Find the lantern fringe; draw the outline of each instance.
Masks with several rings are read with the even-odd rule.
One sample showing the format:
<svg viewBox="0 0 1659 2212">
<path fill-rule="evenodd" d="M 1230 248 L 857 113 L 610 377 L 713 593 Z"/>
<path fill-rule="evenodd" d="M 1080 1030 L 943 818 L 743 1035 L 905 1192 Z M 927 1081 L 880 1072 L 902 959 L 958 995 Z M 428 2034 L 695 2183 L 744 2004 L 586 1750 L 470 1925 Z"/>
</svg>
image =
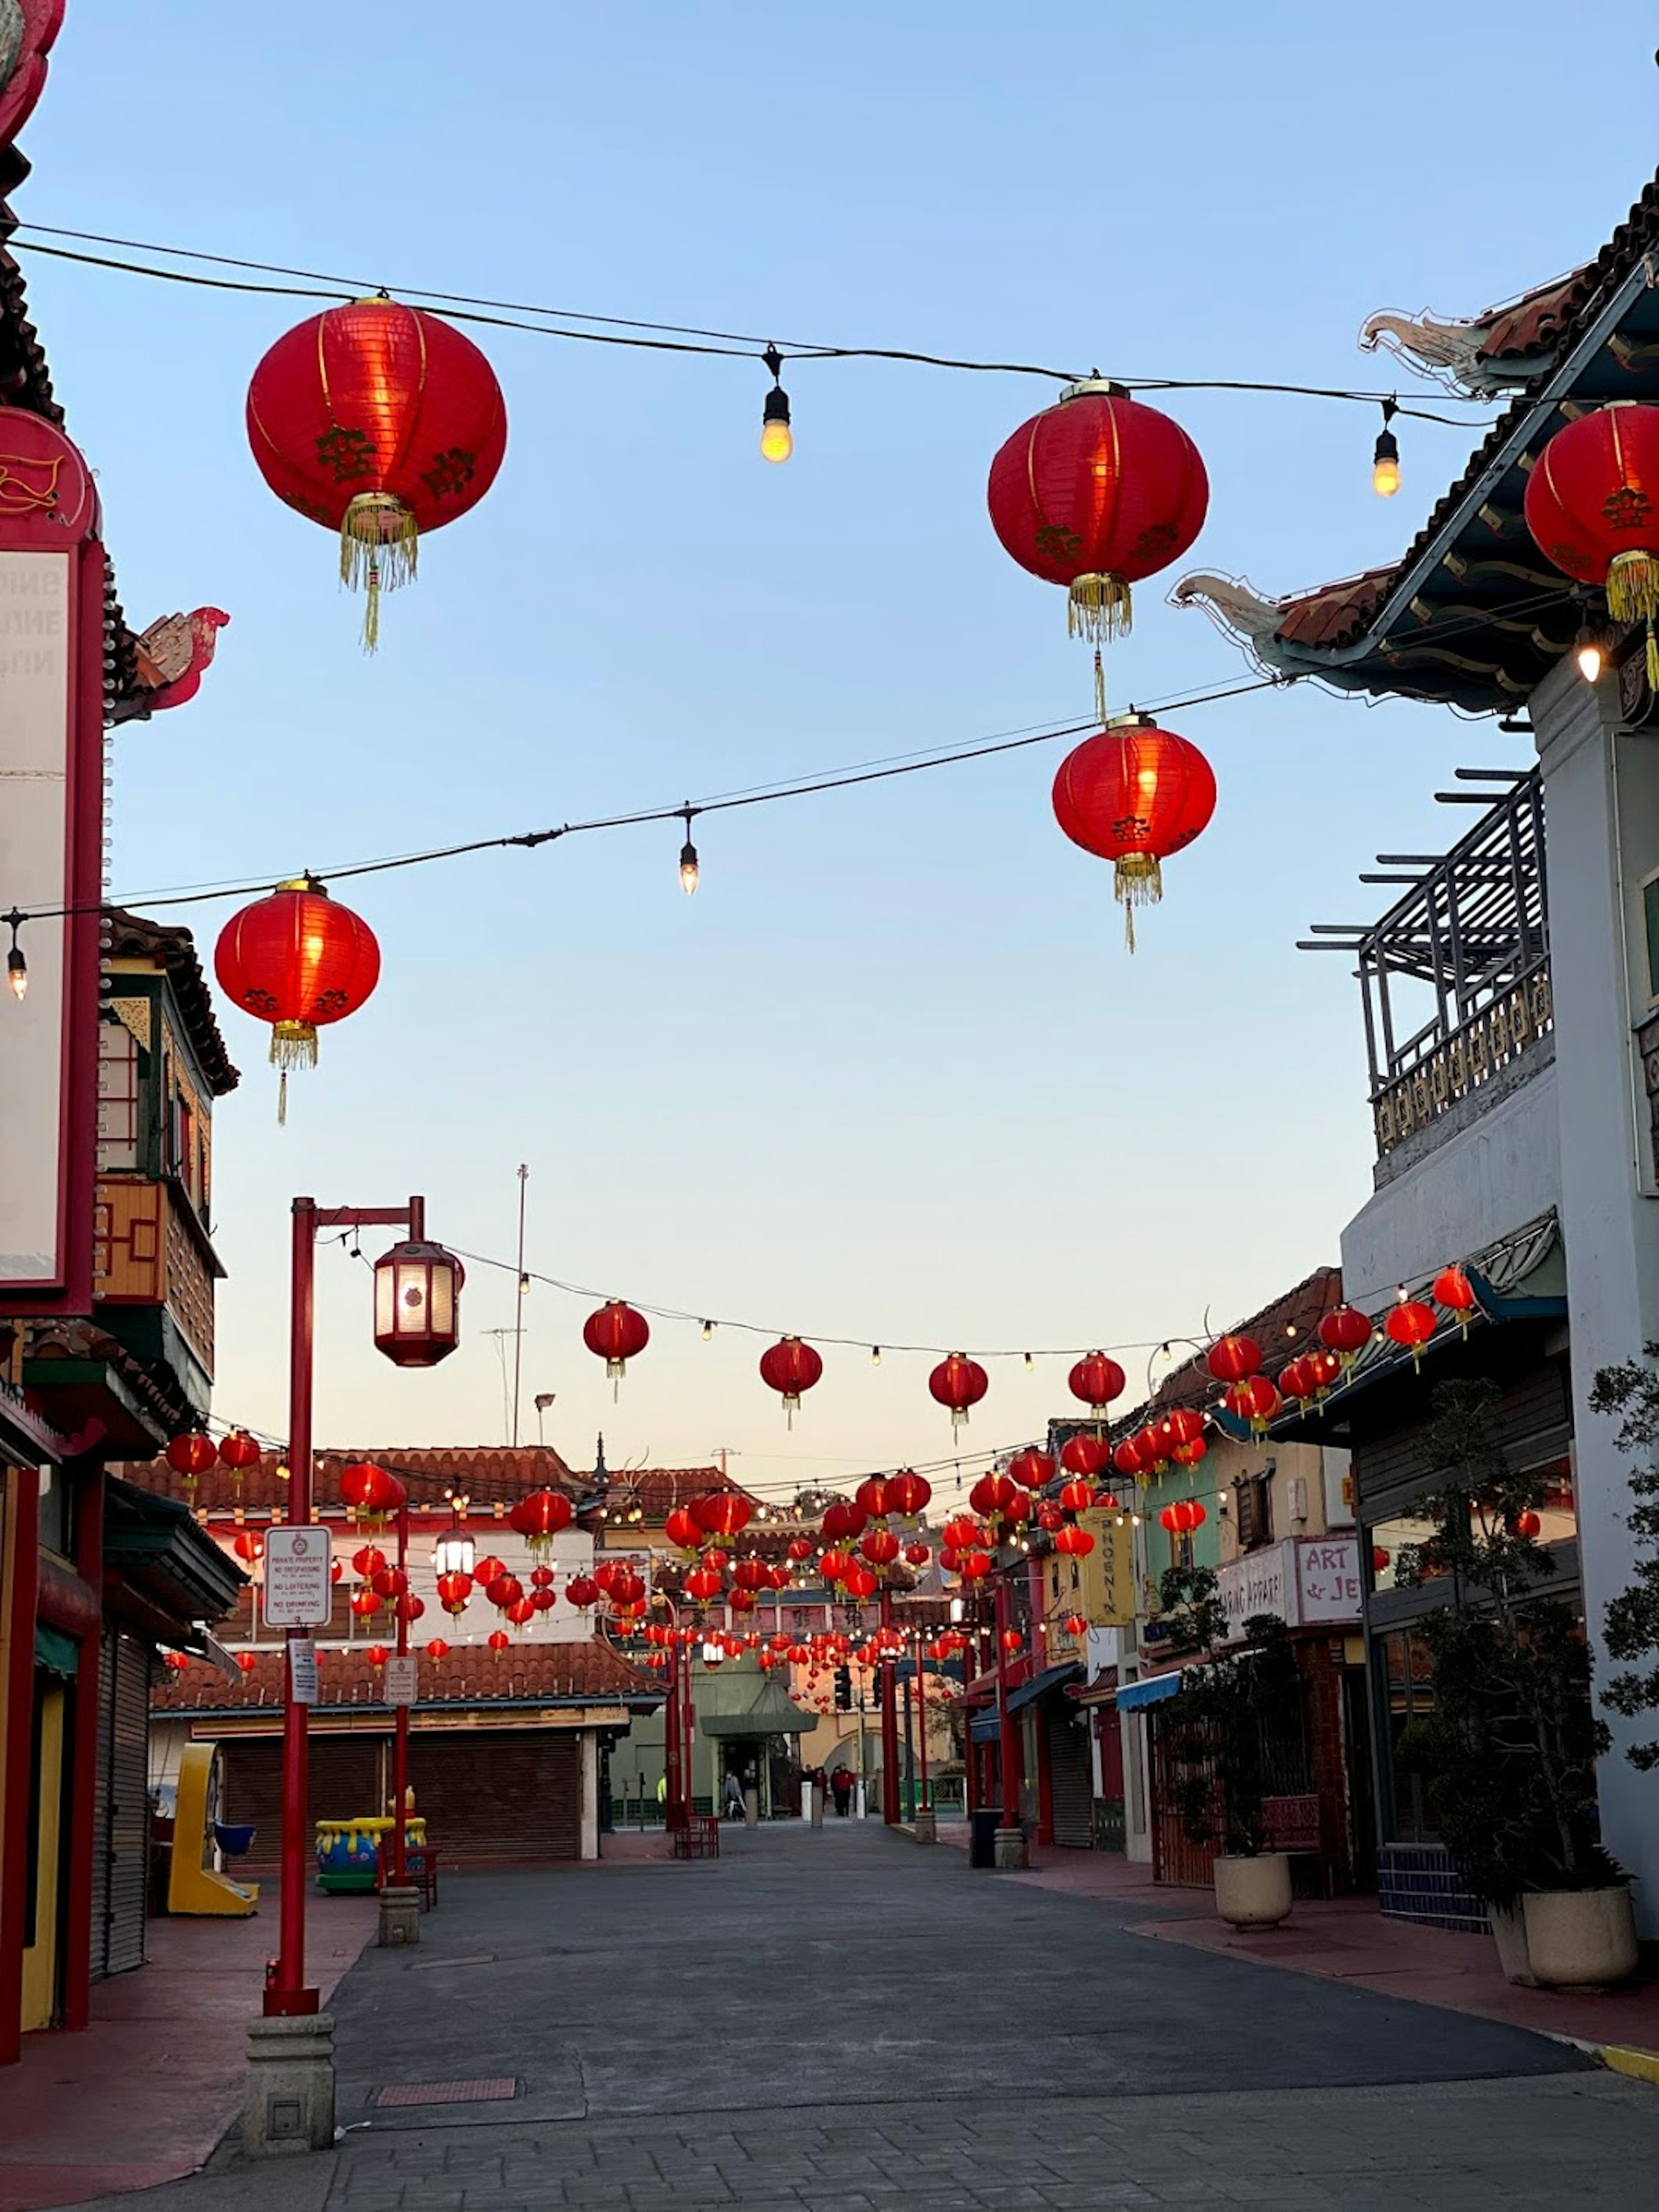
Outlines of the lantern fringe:
<svg viewBox="0 0 1659 2212">
<path fill-rule="evenodd" d="M 1068 634 L 1096 644 L 1131 633 L 1133 611 L 1130 587 L 1125 580 L 1110 574 L 1091 573 L 1076 577 L 1070 585 L 1068 599 Z"/>
<path fill-rule="evenodd" d="M 1107 697 L 1103 657 L 1100 648 L 1097 647 L 1094 655 L 1094 701 L 1096 714 L 1103 729 L 1107 721 Z"/>
<path fill-rule="evenodd" d="M 307 1024 L 285 1020 L 277 1022 L 273 1027 L 269 1059 L 280 1071 L 277 1119 L 279 1127 L 286 1126 L 289 1072 L 317 1065 L 318 1041 L 316 1028 Z"/>
<path fill-rule="evenodd" d="M 340 580 L 347 588 L 368 592 L 362 639 L 365 653 L 378 649 L 380 595 L 416 580 L 419 535 L 417 520 L 393 495 L 380 493 L 356 495 L 349 504 L 341 525 Z"/>
<path fill-rule="evenodd" d="M 1126 944 L 1131 955 L 1136 949 L 1133 915 L 1135 906 L 1161 902 L 1163 890 L 1160 862 L 1157 855 L 1146 854 L 1132 854 L 1120 856 L 1115 866 L 1115 897 L 1125 908 Z"/>
</svg>

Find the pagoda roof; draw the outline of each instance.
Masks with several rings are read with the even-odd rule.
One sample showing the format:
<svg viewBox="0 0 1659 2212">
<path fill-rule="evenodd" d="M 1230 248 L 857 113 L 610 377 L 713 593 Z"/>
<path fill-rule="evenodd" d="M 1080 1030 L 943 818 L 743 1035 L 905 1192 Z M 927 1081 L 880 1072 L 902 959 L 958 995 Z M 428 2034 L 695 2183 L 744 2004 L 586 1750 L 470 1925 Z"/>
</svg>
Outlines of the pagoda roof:
<svg viewBox="0 0 1659 2212">
<path fill-rule="evenodd" d="M 346 1465 L 366 1461 L 404 1479 L 415 1505 L 447 1505 L 452 1493 L 465 1496 L 474 1508 L 514 1501 L 539 1488 L 560 1490 L 585 1504 L 591 1486 L 588 1476 L 571 1470 L 553 1447 L 461 1446 L 318 1449 L 313 1458 L 313 1506 L 320 1512 L 344 1510 L 339 1478 Z M 268 1449 L 239 1480 L 231 1471 L 217 1466 L 198 1480 L 192 1503 L 202 1511 L 285 1509 L 290 1488 L 282 1453 Z M 182 1479 L 161 1459 L 122 1468 L 124 1478 L 138 1488 L 173 1497 L 182 1493 Z"/>
<path fill-rule="evenodd" d="M 1516 708 L 1571 646 L 1589 598 L 1535 548 L 1522 513 L 1528 474 L 1548 439 L 1570 419 L 1613 400 L 1659 401 L 1659 297 L 1651 259 L 1659 241 L 1659 175 L 1656 175 L 1596 257 L 1570 274 L 1465 324 L 1374 316 L 1362 343 L 1382 342 L 1464 392 L 1517 391 L 1397 562 L 1306 591 L 1273 599 L 1233 575 L 1194 571 L 1174 586 L 1174 604 L 1204 606 L 1267 673 L 1288 678 L 1314 676 L 1341 690 L 1415 697 L 1487 713 Z"/>
<path fill-rule="evenodd" d="M 232 1062 L 216 1018 L 192 933 L 187 928 L 161 924 L 125 909 L 113 907 L 106 909 L 112 934 L 109 954 L 113 959 L 149 958 L 168 977 L 189 1041 L 214 1097 L 222 1097 L 236 1087 L 240 1079 L 240 1072 Z"/>
<path fill-rule="evenodd" d="M 601 1638 L 583 1641 L 526 1641 L 498 1652 L 480 1643 L 453 1645 L 442 1659 L 429 1659 L 419 1645 L 419 1692 L 416 1711 L 438 1707 L 489 1708 L 507 1705 L 659 1704 L 663 1687 Z M 253 1666 L 231 1680 L 209 1662 L 200 1662 L 156 1684 L 151 1700 L 155 1712 L 208 1716 L 241 1715 L 264 1711 L 280 1717 L 283 1704 L 283 1656 L 280 1644 L 252 1652 Z M 390 1728 L 393 1710 L 385 1702 L 381 1674 L 361 1648 L 319 1650 L 319 1695 L 314 1712 L 379 1711 Z"/>
</svg>

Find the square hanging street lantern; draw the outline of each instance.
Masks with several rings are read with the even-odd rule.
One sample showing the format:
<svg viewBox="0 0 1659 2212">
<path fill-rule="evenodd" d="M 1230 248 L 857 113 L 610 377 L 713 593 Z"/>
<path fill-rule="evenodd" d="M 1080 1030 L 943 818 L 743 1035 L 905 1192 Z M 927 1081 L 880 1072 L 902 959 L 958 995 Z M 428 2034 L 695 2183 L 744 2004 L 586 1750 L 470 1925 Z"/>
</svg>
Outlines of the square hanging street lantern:
<svg viewBox="0 0 1659 2212">
<path fill-rule="evenodd" d="M 453 1529 L 439 1538 L 434 1547 L 433 1559 L 434 1572 L 438 1576 L 455 1573 L 471 1576 L 476 1560 L 476 1547 L 471 1536 L 463 1530 Z"/>
<path fill-rule="evenodd" d="M 399 1367 L 429 1367 L 437 1364 L 457 1347 L 459 1338 L 459 1295 L 465 1279 L 461 1262 L 441 1245 L 416 1237 L 397 1244 L 374 1265 L 374 1339 L 377 1348 Z"/>
</svg>

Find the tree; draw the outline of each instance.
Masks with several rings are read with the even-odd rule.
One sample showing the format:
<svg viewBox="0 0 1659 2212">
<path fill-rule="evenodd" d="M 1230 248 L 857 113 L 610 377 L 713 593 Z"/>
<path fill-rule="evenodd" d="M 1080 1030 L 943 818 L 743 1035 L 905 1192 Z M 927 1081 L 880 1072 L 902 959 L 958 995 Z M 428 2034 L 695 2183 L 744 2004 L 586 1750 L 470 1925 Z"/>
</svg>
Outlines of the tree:
<svg viewBox="0 0 1659 2212">
<path fill-rule="evenodd" d="M 1232 1646 L 1216 1574 L 1206 1567 L 1170 1568 L 1160 1583 L 1160 1609 L 1199 1651 L 1202 1661 L 1167 1708 L 1163 1727 L 1174 1773 L 1176 1805 L 1188 1837 L 1199 1844 L 1218 1841 L 1230 1856 L 1258 1856 L 1267 1847 L 1263 1807 L 1272 1781 L 1272 1741 L 1289 1717 L 1299 1720 L 1299 1678 L 1285 1622 L 1274 1614 L 1255 1615 L 1243 1624 L 1242 1642 Z"/>
<path fill-rule="evenodd" d="M 1608 1681 L 1601 1692 L 1601 1704 L 1624 1718 L 1638 1719 L 1659 1708 L 1659 1374 L 1652 1363 L 1659 1360 L 1659 1343 L 1644 1345 L 1646 1364 L 1632 1362 L 1603 1368 L 1595 1376 L 1589 1401 L 1591 1411 L 1620 1420 L 1616 1442 L 1620 1451 L 1642 1455 L 1642 1463 L 1630 1469 L 1628 1485 L 1633 1501 L 1626 1519 L 1634 1545 L 1646 1547 L 1646 1556 L 1638 1559 L 1635 1581 L 1608 1604 L 1603 1632 L 1609 1657 L 1623 1662 L 1649 1662 L 1645 1668 L 1630 1664 Z M 1659 1739 L 1650 1738 L 1627 1745 L 1625 1756 L 1644 1772 L 1659 1765 Z"/>
<path fill-rule="evenodd" d="M 1432 1465 L 1445 1471 L 1442 1486 L 1422 1503 L 1434 1534 L 1401 1554 L 1395 1580 L 1400 1588 L 1449 1580 L 1450 1600 L 1425 1617 L 1419 1629 L 1431 1660 L 1435 1705 L 1419 1732 L 1413 1753 L 1434 1781 L 1439 1835 L 1472 1887 L 1492 1907 L 1511 1909 L 1524 1892 L 1608 1887 L 1624 1878 L 1597 1843 L 1595 1760 L 1610 1740 L 1591 1703 L 1592 1653 L 1571 1606 L 1537 1593 L 1556 1570 L 1535 1534 L 1547 1487 L 1542 1477 L 1515 1473 L 1495 1435 L 1498 1392 L 1490 1382 L 1451 1382 L 1436 1389 L 1425 1442 Z"/>
</svg>

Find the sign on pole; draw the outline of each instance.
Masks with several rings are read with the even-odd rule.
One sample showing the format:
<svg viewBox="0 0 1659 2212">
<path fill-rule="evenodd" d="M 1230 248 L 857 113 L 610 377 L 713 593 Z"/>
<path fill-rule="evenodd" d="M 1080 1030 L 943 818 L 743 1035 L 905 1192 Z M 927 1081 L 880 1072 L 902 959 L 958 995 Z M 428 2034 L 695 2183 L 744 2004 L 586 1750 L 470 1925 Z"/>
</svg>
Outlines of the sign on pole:
<svg viewBox="0 0 1659 2212">
<path fill-rule="evenodd" d="M 287 1645 L 294 1702 L 299 1705 L 312 1706 L 319 1703 L 319 1676 L 317 1647 L 313 1640 L 295 1638 Z"/>
<path fill-rule="evenodd" d="M 267 1627 L 327 1626 L 332 1613 L 331 1541 L 329 1530 L 319 1523 L 271 1527 L 264 1535 L 263 1620 Z"/>
<path fill-rule="evenodd" d="M 412 1706 L 416 1698 L 417 1662 L 413 1655 L 387 1657 L 383 1668 L 385 1702 L 392 1706 Z"/>
</svg>

